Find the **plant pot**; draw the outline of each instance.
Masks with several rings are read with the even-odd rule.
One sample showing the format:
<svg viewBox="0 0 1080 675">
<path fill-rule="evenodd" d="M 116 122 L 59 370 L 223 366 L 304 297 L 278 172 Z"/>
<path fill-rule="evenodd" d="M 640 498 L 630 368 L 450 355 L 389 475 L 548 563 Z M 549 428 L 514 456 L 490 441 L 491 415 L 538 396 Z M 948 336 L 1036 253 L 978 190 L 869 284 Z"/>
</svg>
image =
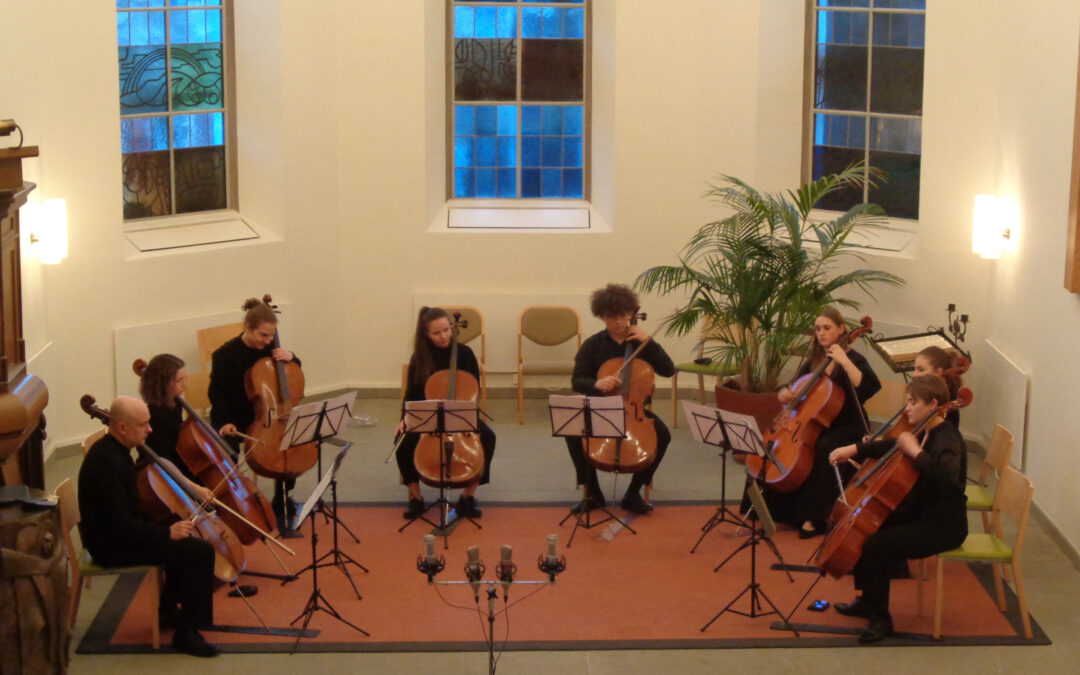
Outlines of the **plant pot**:
<svg viewBox="0 0 1080 675">
<path fill-rule="evenodd" d="M 715 388 L 715 395 L 716 407 L 728 411 L 753 416 L 758 424 L 759 429 L 762 433 L 769 428 L 782 408 L 776 393 L 748 393 L 722 386 L 719 382 Z M 734 456 L 736 463 L 745 464 L 745 455 L 735 452 Z"/>
</svg>

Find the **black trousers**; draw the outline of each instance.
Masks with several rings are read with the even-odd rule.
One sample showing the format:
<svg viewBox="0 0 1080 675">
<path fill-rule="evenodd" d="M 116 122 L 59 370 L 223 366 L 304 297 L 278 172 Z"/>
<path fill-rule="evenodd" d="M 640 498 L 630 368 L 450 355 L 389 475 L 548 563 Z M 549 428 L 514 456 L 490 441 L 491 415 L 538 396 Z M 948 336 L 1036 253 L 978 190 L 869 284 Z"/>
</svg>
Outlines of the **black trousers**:
<svg viewBox="0 0 1080 675">
<path fill-rule="evenodd" d="M 596 468 L 587 460 L 582 439 L 578 437 L 566 437 L 567 449 L 575 469 L 576 481 L 578 485 L 585 485 L 589 494 L 596 496 L 602 496 L 603 492 L 600 487 Z M 650 412 L 645 413 L 652 421 L 656 429 L 657 445 L 655 459 L 647 469 L 632 474 L 628 492 L 637 492 L 645 485 L 650 484 L 657 469 L 662 461 L 671 440 L 671 432 L 662 421 Z"/>
<path fill-rule="evenodd" d="M 414 458 L 420 435 L 415 433 L 405 433 L 406 437 L 399 448 L 395 456 L 403 482 L 407 484 L 419 482 L 420 478 L 415 466 Z M 481 420 L 478 426 L 481 444 L 485 459 L 484 470 L 478 484 L 486 484 L 490 482 L 491 466 L 496 444 L 496 436 L 493 430 Z"/>
<path fill-rule="evenodd" d="M 169 540 L 160 546 L 146 547 L 139 550 L 111 551 L 104 555 L 94 557 L 95 562 L 105 567 L 151 564 L 164 566 L 165 581 L 161 597 L 161 607 L 180 605 L 176 628 L 181 630 L 205 628 L 213 625 L 213 593 L 215 549 L 209 542 L 196 536 L 179 540 Z"/>
</svg>

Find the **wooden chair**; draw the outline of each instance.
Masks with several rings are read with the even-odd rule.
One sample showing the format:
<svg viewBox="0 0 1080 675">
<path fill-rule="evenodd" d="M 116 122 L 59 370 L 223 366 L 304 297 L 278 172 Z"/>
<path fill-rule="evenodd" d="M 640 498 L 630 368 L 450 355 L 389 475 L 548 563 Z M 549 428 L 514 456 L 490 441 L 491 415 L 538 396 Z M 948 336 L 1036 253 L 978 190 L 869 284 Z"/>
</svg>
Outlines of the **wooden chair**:
<svg viewBox="0 0 1080 675">
<path fill-rule="evenodd" d="M 578 350 L 582 341 L 579 315 L 573 308 L 566 306 L 529 306 L 522 311 L 519 321 L 517 360 L 518 402 L 518 422 L 523 425 L 524 391 L 523 379 L 525 374 L 572 374 L 574 365 L 573 359 L 551 360 L 527 360 L 524 354 L 524 340 L 546 347 L 554 347 L 565 343 L 576 336 Z"/>
<path fill-rule="evenodd" d="M 1000 477 L 1005 468 L 1009 466 L 1011 455 L 1014 445 L 1014 436 L 1006 429 L 999 424 L 995 426 L 987 452 L 975 483 L 967 485 L 965 492 L 967 499 L 967 507 L 969 511 L 979 511 L 982 519 L 984 532 L 990 533 L 990 515 L 993 506 L 994 494 L 989 488 L 988 483 L 990 472 L 994 472 L 996 477 Z"/>
<path fill-rule="evenodd" d="M 892 380 L 881 380 L 882 388 L 863 405 L 868 416 L 886 420 L 890 419 L 901 409 L 906 405 L 907 383 L 902 381 Z"/>
<path fill-rule="evenodd" d="M 187 389 L 184 395 L 184 398 L 190 406 L 201 414 L 205 418 L 210 405 L 210 401 L 208 395 L 208 391 L 210 375 L 209 372 L 196 372 L 187 374 Z"/>
<path fill-rule="evenodd" d="M 72 479 L 65 479 L 56 489 L 61 517 L 64 545 L 68 555 L 70 570 L 70 586 L 69 623 L 73 628 L 76 618 L 84 579 L 88 582 L 90 577 L 97 576 L 133 573 L 144 573 L 150 577 L 150 617 L 153 649 L 158 649 L 160 645 L 160 628 L 158 618 L 159 602 L 162 583 L 162 571 L 159 566 L 149 565 L 103 568 L 92 561 L 87 551 L 76 548 L 72 536 L 72 531 L 82 521 Z"/>
<path fill-rule="evenodd" d="M 487 406 L 486 369 L 486 340 L 483 315 L 477 308 L 470 306 L 447 306 L 443 307 L 452 317 L 455 312 L 461 313 L 461 320 L 464 325 L 459 328 L 458 344 L 470 344 L 479 338 L 479 350 L 474 350 L 478 361 L 480 376 L 480 408 L 486 412 Z M 403 364 L 401 386 L 401 401 L 404 401 L 407 385 L 408 364 Z"/>
<path fill-rule="evenodd" d="M 212 354 L 219 347 L 229 340 L 243 333 L 243 322 L 198 329 L 196 332 L 202 372 L 210 373 L 211 368 Z"/>
<path fill-rule="evenodd" d="M 940 639 L 944 589 L 944 566 L 947 561 L 967 562 L 988 562 L 1002 567 L 1001 571 L 995 571 L 994 578 L 999 610 L 1006 612 L 1003 578 L 1005 565 L 1011 567 L 1025 635 L 1029 640 L 1033 637 L 1019 561 L 1029 516 L 1034 487 L 1029 479 L 1017 470 L 1006 466 L 1001 474 L 994 497 L 991 521 L 992 532 L 969 534 L 960 548 L 938 554 L 936 585 L 936 603 L 933 634 L 935 639 Z M 1011 546 L 1003 540 L 1001 520 L 1003 514 L 1008 516 L 1016 524 L 1016 533 Z M 921 599 L 923 580 L 919 579 L 918 591 Z"/>
<path fill-rule="evenodd" d="M 704 349 L 706 340 L 713 332 L 708 324 L 702 324 L 701 338 L 696 348 L 696 360 L 675 364 L 675 373 L 671 379 L 672 421 L 672 428 L 677 428 L 679 419 L 678 400 L 678 373 L 683 372 L 696 375 L 698 382 L 698 400 L 700 404 L 705 404 L 705 392 L 704 379 L 706 375 L 720 378 L 736 374 L 739 370 L 735 367 L 724 367 L 720 361 L 711 361 L 703 364 L 697 361 L 704 358 Z"/>
</svg>

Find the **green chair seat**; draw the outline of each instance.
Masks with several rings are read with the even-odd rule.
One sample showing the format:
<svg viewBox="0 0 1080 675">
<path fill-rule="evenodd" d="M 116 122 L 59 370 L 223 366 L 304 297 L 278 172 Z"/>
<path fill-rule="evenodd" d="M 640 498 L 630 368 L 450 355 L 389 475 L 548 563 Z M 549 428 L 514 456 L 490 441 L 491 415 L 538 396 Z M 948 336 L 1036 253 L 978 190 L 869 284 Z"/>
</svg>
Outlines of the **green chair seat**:
<svg viewBox="0 0 1080 675">
<path fill-rule="evenodd" d="M 705 364 L 699 364 L 692 361 L 690 362 L 680 363 L 675 365 L 675 369 L 680 372 L 684 372 L 701 375 L 722 376 L 734 375 L 738 373 L 738 369 L 734 367 L 724 368 L 722 363 L 716 361 Z"/>
<path fill-rule="evenodd" d="M 992 507 L 993 499 L 993 495 L 986 487 L 976 484 L 966 485 L 965 492 L 967 499 L 967 510 L 990 511 Z"/>
<path fill-rule="evenodd" d="M 146 572 L 153 570 L 155 566 L 150 564 L 118 567 L 103 567 L 94 562 L 91 558 L 89 552 L 84 549 L 79 558 L 79 570 L 83 576 L 94 576 Z"/>
<path fill-rule="evenodd" d="M 977 533 L 968 535 L 961 547 L 939 554 L 940 557 L 952 560 L 996 562 L 1009 562 L 1012 558 L 1013 550 L 997 537 L 991 534 Z"/>
</svg>

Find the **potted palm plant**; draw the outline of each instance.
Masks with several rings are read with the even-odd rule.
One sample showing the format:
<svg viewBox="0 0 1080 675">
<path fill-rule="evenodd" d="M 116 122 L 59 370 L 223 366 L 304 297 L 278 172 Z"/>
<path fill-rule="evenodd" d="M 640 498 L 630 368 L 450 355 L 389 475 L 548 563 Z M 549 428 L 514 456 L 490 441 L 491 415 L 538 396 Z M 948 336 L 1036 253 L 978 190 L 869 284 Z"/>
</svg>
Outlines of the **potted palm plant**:
<svg viewBox="0 0 1080 675">
<path fill-rule="evenodd" d="M 864 168 L 858 163 L 841 172 L 824 176 L 787 193 L 762 193 L 735 177 L 723 176 L 706 194 L 732 210 L 731 216 L 706 224 L 693 234 L 680 252 L 678 264 L 652 267 L 639 275 L 634 286 L 644 292 L 687 294 L 687 301 L 668 318 L 667 335 L 686 335 L 702 324 L 705 356 L 719 362 L 722 371 L 736 373 L 732 382 L 740 392 L 759 395 L 775 412 L 779 410 L 772 393 L 781 385 L 781 372 L 791 357 L 806 347 L 808 330 L 821 310 L 831 304 L 856 311 L 860 304 L 841 293 L 854 288 L 871 294 L 876 285 L 903 286 L 903 280 L 894 274 L 859 264 L 867 261 L 847 242 L 853 233 L 883 226 L 884 212 L 874 204 L 859 204 L 827 221 L 811 220 L 812 209 L 826 195 L 852 188 L 861 190 L 866 181 Z M 717 386 L 718 405 L 728 405 Z M 758 418 L 772 420 L 766 410 Z M 736 403 L 728 409 L 746 409 Z"/>
</svg>

